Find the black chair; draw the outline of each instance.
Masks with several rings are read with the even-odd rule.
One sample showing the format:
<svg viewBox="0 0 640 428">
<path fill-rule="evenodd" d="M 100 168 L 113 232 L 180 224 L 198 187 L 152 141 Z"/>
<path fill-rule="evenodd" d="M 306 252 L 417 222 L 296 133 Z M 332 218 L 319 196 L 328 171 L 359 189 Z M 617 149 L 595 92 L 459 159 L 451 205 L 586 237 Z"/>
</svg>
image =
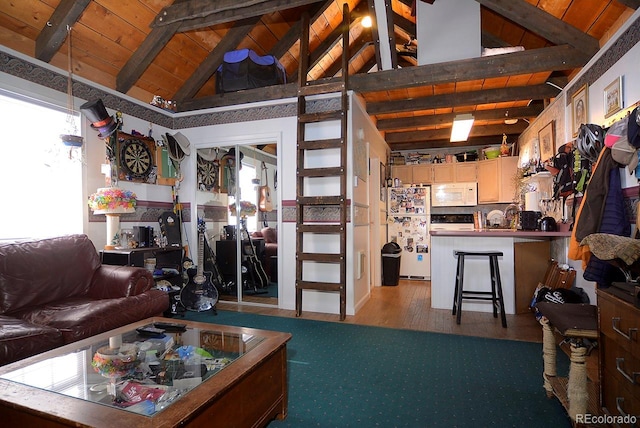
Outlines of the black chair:
<svg viewBox="0 0 640 428">
<path fill-rule="evenodd" d="M 496 319 L 499 309 L 503 328 L 507 328 L 506 316 L 504 310 L 504 304 L 500 273 L 498 262 L 498 257 L 503 256 L 503 253 L 498 251 L 461 251 L 457 250 L 453 252 L 458 257 L 455 284 L 454 297 L 452 314 L 457 316 L 456 323 L 460 325 L 463 299 L 468 300 L 476 300 L 491 301 L 493 305 L 493 315 Z M 490 268 L 491 291 L 473 291 L 464 289 L 464 278 L 465 256 L 484 257 L 488 257 Z"/>
</svg>

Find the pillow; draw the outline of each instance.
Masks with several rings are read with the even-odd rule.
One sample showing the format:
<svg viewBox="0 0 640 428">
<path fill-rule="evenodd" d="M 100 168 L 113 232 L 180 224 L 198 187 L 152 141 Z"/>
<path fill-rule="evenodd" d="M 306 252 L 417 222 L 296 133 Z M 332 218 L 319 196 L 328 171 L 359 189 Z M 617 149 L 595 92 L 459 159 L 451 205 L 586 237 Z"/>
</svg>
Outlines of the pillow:
<svg viewBox="0 0 640 428">
<path fill-rule="evenodd" d="M 261 234 L 263 235 L 265 242 L 266 243 L 277 243 L 277 233 L 276 229 L 270 227 L 266 227 L 261 230 Z"/>
</svg>

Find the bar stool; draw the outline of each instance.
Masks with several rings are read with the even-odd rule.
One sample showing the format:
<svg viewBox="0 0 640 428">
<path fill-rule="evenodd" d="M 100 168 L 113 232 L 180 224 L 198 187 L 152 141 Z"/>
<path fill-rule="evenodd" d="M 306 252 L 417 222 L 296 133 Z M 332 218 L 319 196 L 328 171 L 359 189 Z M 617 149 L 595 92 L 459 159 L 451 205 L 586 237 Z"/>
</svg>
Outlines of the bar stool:
<svg viewBox="0 0 640 428">
<path fill-rule="evenodd" d="M 503 256 L 503 252 L 495 251 L 465 251 L 455 250 L 454 253 L 458 258 L 455 283 L 454 297 L 452 315 L 457 315 L 456 323 L 460 325 L 463 299 L 470 300 L 478 300 L 491 301 L 493 306 L 493 316 L 497 319 L 497 311 L 500 310 L 502 326 L 507 327 L 500 273 L 498 262 L 498 257 Z M 478 291 L 464 290 L 463 282 L 464 276 L 464 264 L 466 256 L 473 256 L 488 257 L 490 267 L 491 291 Z"/>
</svg>

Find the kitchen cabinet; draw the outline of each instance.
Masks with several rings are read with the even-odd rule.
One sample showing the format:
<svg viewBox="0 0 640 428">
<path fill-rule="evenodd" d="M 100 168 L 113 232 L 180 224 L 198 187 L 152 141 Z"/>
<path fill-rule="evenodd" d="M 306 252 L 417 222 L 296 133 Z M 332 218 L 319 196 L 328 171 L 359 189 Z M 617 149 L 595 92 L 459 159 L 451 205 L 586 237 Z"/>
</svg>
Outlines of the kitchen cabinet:
<svg viewBox="0 0 640 428">
<path fill-rule="evenodd" d="M 455 181 L 454 163 L 444 163 L 440 164 L 433 164 L 433 183 L 450 183 Z"/>
<path fill-rule="evenodd" d="M 418 184 L 431 184 L 433 181 L 433 164 L 419 164 L 417 165 L 408 165 L 392 166 L 392 172 L 391 177 L 399 179 L 403 185 Z"/>
<path fill-rule="evenodd" d="M 477 182 L 477 162 L 461 162 L 453 164 L 455 165 L 454 171 L 455 173 L 455 182 Z"/>
<path fill-rule="evenodd" d="M 530 305 L 536 288 L 546 272 L 551 256 L 551 244 L 549 240 L 534 242 L 514 242 L 514 265 L 515 287 L 515 313 L 518 314 L 530 313 Z"/>
<path fill-rule="evenodd" d="M 393 165 L 391 171 L 391 178 L 395 179 L 399 179 L 402 184 L 411 184 L 413 181 L 413 165 Z"/>
<path fill-rule="evenodd" d="M 433 164 L 423 164 L 419 165 L 413 165 L 413 176 L 412 183 L 417 184 L 431 184 L 433 181 Z"/>
<path fill-rule="evenodd" d="M 477 162 L 478 200 L 478 204 L 495 203 L 510 203 L 514 201 L 516 184 L 515 176 L 517 169 L 518 157 L 513 156 L 509 157 L 500 157 L 493 159 L 482 160 Z"/>
</svg>

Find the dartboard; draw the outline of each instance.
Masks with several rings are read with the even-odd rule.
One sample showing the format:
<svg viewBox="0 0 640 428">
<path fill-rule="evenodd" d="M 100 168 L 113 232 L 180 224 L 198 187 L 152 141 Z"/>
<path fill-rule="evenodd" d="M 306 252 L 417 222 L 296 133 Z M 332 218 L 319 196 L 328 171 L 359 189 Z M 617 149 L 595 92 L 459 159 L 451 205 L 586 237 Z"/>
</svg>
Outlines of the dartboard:
<svg viewBox="0 0 640 428">
<path fill-rule="evenodd" d="M 120 154 L 121 164 L 125 172 L 133 178 L 146 178 L 152 170 L 153 164 L 151 151 L 145 143 L 139 140 L 133 139 L 126 139 L 122 145 Z"/>
<path fill-rule="evenodd" d="M 218 164 L 214 161 L 209 161 L 205 160 L 198 156 L 198 178 L 200 183 L 204 186 L 205 190 L 209 191 L 218 186 L 218 173 L 219 169 Z"/>
</svg>

